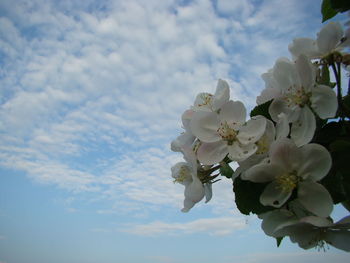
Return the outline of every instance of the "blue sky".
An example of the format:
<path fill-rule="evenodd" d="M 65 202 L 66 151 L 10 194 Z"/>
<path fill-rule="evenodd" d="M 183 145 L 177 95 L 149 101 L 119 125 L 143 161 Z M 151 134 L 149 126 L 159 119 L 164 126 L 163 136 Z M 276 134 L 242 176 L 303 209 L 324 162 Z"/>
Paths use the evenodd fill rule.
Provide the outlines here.
<path fill-rule="evenodd" d="M 200 203 L 187 214 L 181 213 L 184 187 L 171 181 L 170 167 L 181 160 L 181 155 L 170 152 L 169 144 L 181 131 L 181 113 L 192 104 L 197 93 L 204 91 L 214 92 L 218 78 L 227 79 L 231 88 L 231 99 L 243 101 L 250 110 L 264 85 L 260 75 L 268 70 L 279 56 L 289 56 L 287 47 L 294 37 L 313 37 L 321 27 L 320 1 L 290 0 L 248 1 L 210 0 L 186 1 L 166 0 L 92 1 L 2 0 L 0 7 L 0 263 L 83 263 L 148 262 L 171 263 L 244 262 L 253 263 L 278 262 L 344 262 L 349 255 L 332 247 L 326 253 L 315 250 L 302 251 L 285 239 L 279 249 L 272 238 L 265 237 L 256 218 L 243 216 L 235 208 L 230 180 L 223 180 L 213 185 L 214 199 L 208 204 Z M 344 215 L 344 210 L 336 208 L 336 218 Z"/>

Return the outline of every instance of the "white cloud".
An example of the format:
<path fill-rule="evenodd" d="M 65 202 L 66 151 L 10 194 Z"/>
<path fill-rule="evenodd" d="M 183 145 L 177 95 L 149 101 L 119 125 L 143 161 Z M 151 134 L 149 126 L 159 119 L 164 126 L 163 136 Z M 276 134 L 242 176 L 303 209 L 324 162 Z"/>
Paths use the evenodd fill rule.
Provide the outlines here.
<path fill-rule="evenodd" d="M 1 1 L 0 6 L 6 15 L 0 19 L 0 53 L 5 59 L 0 71 L 1 98 L 0 103 L 0 164 L 5 167 L 22 171 L 38 182 L 57 186 L 76 193 L 89 192 L 96 193 L 96 199 L 109 199 L 112 204 L 110 209 L 99 209 L 100 213 L 139 211 L 139 215 L 144 214 L 144 210 L 164 206 L 181 208 L 184 189 L 179 185 L 173 185 L 170 176 L 170 168 L 181 156 L 169 152 L 168 146 L 181 130 L 180 117 L 182 112 L 191 105 L 197 93 L 203 91 L 213 92 L 218 78 L 227 79 L 231 86 L 232 99 L 240 99 L 252 107 L 263 84 L 259 75 L 273 65 L 273 61 L 287 48 L 291 33 L 303 31 L 300 25 L 307 14 L 301 1 L 292 1 L 281 12 L 279 7 L 284 3 L 265 1 L 258 5 L 253 1 L 192 1 L 186 4 L 181 1 L 148 1 L 146 6 L 142 0 L 106 2 L 85 1 L 79 5 L 71 1 L 19 1 L 14 5 Z M 214 185 L 214 199 L 207 205 L 217 213 L 234 210 L 231 182 L 227 180 Z M 298 15 L 285 19 L 288 7 Z M 236 16 L 237 11 L 243 14 Z"/>
<path fill-rule="evenodd" d="M 235 231 L 240 230 L 246 227 L 244 220 L 230 217 L 223 217 L 219 218 L 214 218 L 200 219 L 193 221 L 185 223 L 167 223 L 159 221 L 152 222 L 147 224 L 131 225 L 123 227 L 120 231 L 127 232 L 132 234 L 145 236 L 164 235 L 181 235 L 186 234 L 205 233 L 209 233 L 210 235 L 221 236 L 228 235 Z"/>

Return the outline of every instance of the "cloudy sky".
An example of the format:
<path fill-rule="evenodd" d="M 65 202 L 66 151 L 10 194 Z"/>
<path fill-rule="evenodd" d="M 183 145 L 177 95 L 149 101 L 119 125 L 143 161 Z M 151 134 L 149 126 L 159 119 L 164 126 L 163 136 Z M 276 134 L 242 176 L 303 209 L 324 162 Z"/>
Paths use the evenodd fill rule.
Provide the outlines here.
<path fill-rule="evenodd" d="M 198 205 L 188 213 L 181 213 L 184 187 L 173 183 L 169 168 L 181 159 L 181 155 L 172 153 L 169 148 L 170 143 L 181 131 L 181 114 L 192 104 L 197 93 L 202 91 L 214 92 L 217 80 L 221 77 L 230 83 L 232 100 L 242 100 L 249 110 L 254 106 L 256 97 L 264 87 L 260 75 L 272 67 L 278 56 L 289 56 L 287 47 L 294 37 L 314 37 L 321 27 L 320 1 L 308 0 L 212 0 L 114 0 L 0 0 L 0 263 L 113 263 L 117 262 L 172 263 L 246 262 L 251 263 L 279 262 L 344 262 L 349 256 L 341 251 L 331 248 L 326 252 L 300 250 L 286 239 L 278 249 L 274 240 L 265 236 L 260 228 L 260 222 L 254 217 L 241 216 L 235 207 L 230 180 L 223 180 L 213 185 L 214 197 L 210 203 Z M 340 216 L 345 212 L 336 208 L 336 216 Z"/>

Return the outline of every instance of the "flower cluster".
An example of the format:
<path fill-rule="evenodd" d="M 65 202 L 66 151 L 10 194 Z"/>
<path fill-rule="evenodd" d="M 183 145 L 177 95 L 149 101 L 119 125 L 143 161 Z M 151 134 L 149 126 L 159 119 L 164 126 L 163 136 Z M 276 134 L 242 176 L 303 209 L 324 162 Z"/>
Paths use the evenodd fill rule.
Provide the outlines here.
<path fill-rule="evenodd" d="M 207 203 L 212 195 L 212 184 L 216 182 L 220 175 L 232 179 L 236 205 L 243 214 L 256 213 L 262 220 L 262 228 L 266 234 L 277 239 L 278 245 L 286 235 L 304 249 L 313 247 L 324 248 L 326 243 L 346 251 L 350 251 L 350 215 L 334 224 L 331 215 L 334 204 L 342 203 L 349 210 L 350 192 L 350 175 L 347 162 L 350 155 L 350 95 L 343 96 L 341 85 L 341 66 L 348 66 L 349 56 L 345 51 L 350 45 L 349 29 L 345 33 L 339 23 L 331 22 L 323 27 L 317 35 L 317 39 L 303 38 L 296 39 L 288 46 L 292 58 L 279 58 L 268 72 L 262 75 L 266 87 L 257 98 L 257 104 L 247 119 L 247 109 L 241 101 L 230 100 L 230 89 L 227 81 L 219 80 L 214 94 L 206 93 L 199 93 L 192 106 L 182 114 L 183 132 L 171 144 L 172 151 L 183 153 L 185 162 L 176 163 L 171 169 L 173 180 L 185 186 L 183 212 L 187 212 L 205 197 Z M 237 167 L 234 172 L 231 165 L 234 161 Z M 330 71 L 334 73 L 334 83 L 330 76 Z"/>

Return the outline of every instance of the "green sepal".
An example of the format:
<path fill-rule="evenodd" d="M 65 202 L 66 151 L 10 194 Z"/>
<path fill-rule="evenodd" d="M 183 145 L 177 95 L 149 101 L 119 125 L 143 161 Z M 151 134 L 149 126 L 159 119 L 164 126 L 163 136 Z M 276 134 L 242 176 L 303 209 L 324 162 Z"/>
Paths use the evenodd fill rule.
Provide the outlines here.
<path fill-rule="evenodd" d="M 275 240 L 276 238 L 277 247 L 279 247 L 280 246 L 282 241 L 284 237 L 276 237 Z"/>
<path fill-rule="evenodd" d="M 220 170 L 221 175 L 222 175 L 228 178 L 232 178 L 232 176 L 234 172 L 233 169 L 226 163 L 224 162 L 219 164 L 221 165 Z"/>

